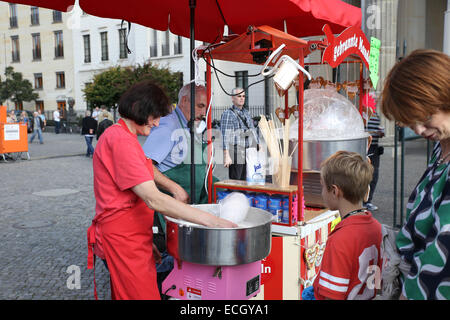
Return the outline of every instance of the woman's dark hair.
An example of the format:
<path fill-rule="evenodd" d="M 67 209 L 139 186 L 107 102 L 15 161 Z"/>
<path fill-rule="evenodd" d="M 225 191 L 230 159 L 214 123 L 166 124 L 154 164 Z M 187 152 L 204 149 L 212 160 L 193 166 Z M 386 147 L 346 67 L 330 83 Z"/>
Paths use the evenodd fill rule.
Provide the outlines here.
<path fill-rule="evenodd" d="M 118 111 L 121 117 L 132 120 L 138 125 L 146 125 L 149 116 L 156 118 L 162 117 L 170 113 L 170 109 L 168 97 L 160 87 L 151 81 L 145 80 L 135 84 L 126 91 L 120 98 L 119 103 Z"/>

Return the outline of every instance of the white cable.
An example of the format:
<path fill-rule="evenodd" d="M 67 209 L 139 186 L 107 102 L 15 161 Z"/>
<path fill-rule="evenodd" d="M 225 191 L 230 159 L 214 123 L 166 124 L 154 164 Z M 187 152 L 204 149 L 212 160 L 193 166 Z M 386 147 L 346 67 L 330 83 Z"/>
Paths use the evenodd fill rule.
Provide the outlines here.
<path fill-rule="evenodd" d="M 195 68 L 195 72 L 194 79 L 190 81 L 191 83 L 195 81 L 196 86 L 200 85 L 204 85 L 206 84 L 205 81 L 200 79 L 199 64 L 199 58 L 197 52 L 199 50 L 203 50 L 207 49 L 207 47 L 203 45 L 200 46 L 195 48 L 194 49 L 192 52 L 192 58 L 194 62 Z"/>
<path fill-rule="evenodd" d="M 209 195 L 207 183 L 209 172 L 210 169 L 212 165 L 214 157 L 214 147 L 212 142 L 211 141 L 211 146 L 212 150 L 211 154 L 211 158 L 207 168 L 204 182 L 205 188 L 207 195 Z M 210 101 L 206 115 L 206 119 L 208 119 L 208 115 L 211 109 L 212 103 L 212 95 Z M 208 135 L 208 132 L 207 133 Z"/>

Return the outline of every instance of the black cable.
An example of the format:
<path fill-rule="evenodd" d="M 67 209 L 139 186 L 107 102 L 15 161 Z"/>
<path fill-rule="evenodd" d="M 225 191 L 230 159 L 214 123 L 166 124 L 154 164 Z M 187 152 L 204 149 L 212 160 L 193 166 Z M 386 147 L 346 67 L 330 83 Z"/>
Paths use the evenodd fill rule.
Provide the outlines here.
<path fill-rule="evenodd" d="M 272 75 L 261 80 L 255 82 L 251 84 L 246 87 L 244 87 L 242 92 L 240 92 L 233 94 L 228 93 L 224 88 L 221 82 L 217 73 L 217 71 L 221 72 L 223 75 L 234 78 L 235 78 L 239 77 L 235 75 L 229 75 L 221 71 L 217 68 L 215 67 L 213 58 L 211 52 L 208 53 L 211 57 L 211 59 L 212 65 L 210 65 L 214 71 L 214 75 L 215 74 L 220 87 L 225 94 L 229 96 L 235 96 L 240 94 L 244 92 L 250 88 L 250 87 L 266 80 L 267 79 L 271 78 L 275 75 Z M 260 74 L 259 72 L 258 74 L 252 75 L 251 76 L 259 76 Z M 205 61 L 208 64 L 203 54 L 202 57 Z M 250 77 L 250 75 L 247 75 L 247 77 Z M 211 46 L 210 44 L 207 49 Z"/>
<path fill-rule="evenodd" d="M 216 70 L 222 74 L 229 77 L 237 77 L 239 76 L 227 74 L 219 69 L 216 68 L 214 64 L 214 60 L 212 54 L 209 50 L 210 45 L 209 47 L 208 45 L 207 49 L 205 49 L 201 57 L 204 59 L 205 63 L 215 70 Z M 211 58 L 212 65 L 208 63 L 207 59 L 205 58 L 204 54 L 208 49 L 209 53 L 209 54 Z M 247 75 L 247 77 L 256 77 L 260 75 L 260 73 L 255 74 Z"/>
<path fill-rule="evenodd" d="M 173 290 L 177 288 L 175 287 L 177 286 L 173 285 L 167 289 L 167 290 L 162 294 L 167 295 L 167 293 L 171 290 Z"/>
<path fill-rule="evenodd" d="M 231 33 L 233 33 L 225 18 L 221 8 L 219 4 L 218 0 L 216 0 L 216 3 L 220 14 L 223 20 L 224 24 L 228 26 L 229 30 L 229 33 L 233 34 Z"/>

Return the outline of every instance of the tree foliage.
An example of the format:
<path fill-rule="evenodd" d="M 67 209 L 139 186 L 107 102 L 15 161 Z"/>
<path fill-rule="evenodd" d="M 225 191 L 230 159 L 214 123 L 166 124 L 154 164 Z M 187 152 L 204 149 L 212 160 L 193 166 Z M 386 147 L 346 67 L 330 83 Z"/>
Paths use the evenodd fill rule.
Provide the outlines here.
<path fill-rule="evenodd" d="M 5 68 L 5 79 L 0 81 L 0 102 L 3 102 L 7 100 L 11 100 L 17 104 L 20 104 L 25 101 L 28 102 L 28 101 L 37 100 L 39 96 L 38 94 L 34 92 L 31 82 L 27 79 L 23 79 L 22 73 L 18 72 L 14 72 L 14 68 L 10 66 Z"/>
<path fill-rule="evenodd" d="M 171 103 L 177 103 L 178 92 L 182 85 L 181 72 L 172 72 L 165 68 L 159 68 L 149 63 L 133 67 L 113 67 L 105 71 L 94 76 L 93 81 L 85 85 L 84 96 L 87 102 L 94 106 L 99 106 L 104 105 L 109 108 L 117 104 L 122 94 L 135 83 L 140 81 L 149 79 L 160 85 L 168 96 Z"/>

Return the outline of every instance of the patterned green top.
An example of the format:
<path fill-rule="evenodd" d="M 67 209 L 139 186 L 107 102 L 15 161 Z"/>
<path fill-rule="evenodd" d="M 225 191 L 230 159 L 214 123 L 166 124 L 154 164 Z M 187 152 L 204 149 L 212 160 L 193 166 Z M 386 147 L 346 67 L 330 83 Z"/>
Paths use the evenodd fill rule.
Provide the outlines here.
<path fill-rule="evenodd" d="M 398 234 L 396 241 L 401 257 L 411 265 L 410 273 L 403 279 L 402 294 L 409 299 L 450 299 L 450 168 L 450 163 L 437 164 L 442 150 L 438 142 L 435 147 L 428 167 L 409 199 L 406 210 L 406 223 Z"/>

